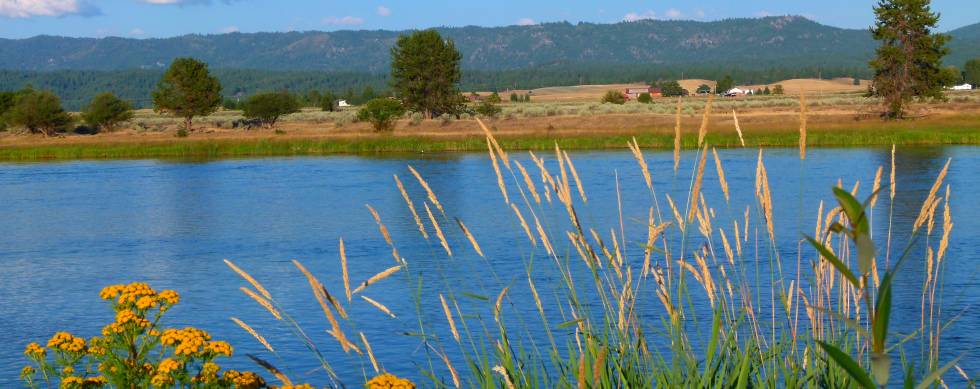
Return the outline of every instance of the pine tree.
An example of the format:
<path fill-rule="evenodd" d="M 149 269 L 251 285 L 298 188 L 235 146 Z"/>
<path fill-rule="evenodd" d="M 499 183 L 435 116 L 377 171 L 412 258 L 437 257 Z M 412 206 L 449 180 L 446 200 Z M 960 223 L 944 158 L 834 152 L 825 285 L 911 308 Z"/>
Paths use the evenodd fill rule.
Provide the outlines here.
<path fill-rule="evenodd" d="M 445 114 L 455 114 L 462 108 L 458 84 L 461 76 L 460 63 L 461 57 L 452 40 L 444 40 L 436 30 L 426 30 L 400 36 L 391 51 L 392 62 L 391 66 L 392 86 L 396 94 L 409 110 L 422 113 L 426 119 Z"/>
<path fill-rule="evenodd" d="M 154 111 L 169 113 L 184 118 L 186 131 L 191 129 L 193 116 L 205 116 L 215 112 L 222 103 L 221 88 L 220 82 L 214 77 L 210 75 L 207 64 L 191 58 L 176 58 L 157 84 L 156 90 L 152 94 Z"/>
<path fill-rule="evenodd" d="M 944 46 L 950 37 L 933 32 L 939 20 L 939 15 L 931 11 L 930 0 L 880 0 L 874 10 L 877 19 L 871 30 L 873 37 L 881 42 L 876 58 L 869 63 L 874 70 L 873 87 L 875 94 L 884 98 L 885 110 L 884 117 L 901 118 L 905 115 L 904 106 L 915 97 L 922 99 L 944 99 L 942 88 L 952 82 L 950 73 L 942 68 L 942 58 L 950 51 Z"/>
<path fill-rule="evenodd" d="M 968 61 L 967 61 L 964 67 L 963 74 L 962 76 L 965 82 L 971 84 L 974 88 L 978 88 L 980 85 L 980 59 L 973 59 Z"/>

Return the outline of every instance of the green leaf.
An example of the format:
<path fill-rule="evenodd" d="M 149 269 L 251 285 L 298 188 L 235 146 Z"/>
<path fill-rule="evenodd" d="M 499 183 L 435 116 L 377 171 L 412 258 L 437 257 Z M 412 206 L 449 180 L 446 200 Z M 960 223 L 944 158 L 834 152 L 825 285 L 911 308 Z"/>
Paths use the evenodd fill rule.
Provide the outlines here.
<path fill-rule="evenodd" d="M 716 309 L 715 314 L 713 319 L 711 339 L 710 339 L 706 354 L 705 365 L 705 369 L 702 380 L 708 382 L 710 372 L 713 371 L 712 364 L 716 350 L 719 337 L 721 331 L 720 327 L 721 323 L 721 309 Z"/>
<path fill-rule="evenodd" d="M 868 234 L 859 234 L 855 240 L 858 251 L 858 266 L 860 274 L 865 275 L 870 273 L 872 261 L 874 260 L 876 250 L 873 242 Z"/>
<path fill-rule="evenodd" d="M 490 299 L 486 296 L 467 292 L 462 292 L 461 294 L 466 297 L 468 297 L 477 300 L 483 301 L 487 301 Z"/>
<path fill-rule="evenodd" d="M 890 274 L 886 274 L 885 280 L 888 284 L 882 284 L 883 287 L 879 289 L 879 293 L 875 307 L 873 329 L 873 343 L 872 347 L 875 352 L 884 353 L 888 329 L 892 298 L 892 289 L 890 286 Z"/>
<path fill-rule="evenodd" d="M 914 389 L 927 389 L 937 380 L 958 362 L 966 354 L 964 353 L 959 356 L 945 365 L 939 369 L 933 371 L 922 380 Z"/>
<path fill-rule="evenodd" d="M 804 237 L 819 251 L 821 255 L 834 265 L 856 289 L 860 289 L 860 283 L 858 280 L 848 267 L 835 255 L 821 243 L 808 236 Z"/>
<path fill-rule="evenodd" d="M 556 328 L 561 329 L 573 326 L 585 320 L 585 318 L 580 318 L 578 319 L 569 321 L 558 324 Z"/>
<path fill-rule="evenodd" d="M 858 200 L 854 198 L 851 194 L 842 188 L 834 187 L 833 190 L 834 194 L 849 220 L 852 227 L 858 235 L 864 234 L 868 234 L 869 230 L 869 224 L 865 215 L 864 208 Z"/>
<path fill-rule="evenodd" d="M 821 341 L 816 341 L 820 346 L 836 364 L 845 370 L 855 383 L 866 389 L 875 389 L 874 383 L 868 375 L 866 371 L 860 367 L 860 365 L 844 352 L 832 345 Z"/>
<path fill-rule="evenodd" d="M 749 380 L 749 359 L 750 361 L 749 351 L 747 350 L 745 354 L 742 356 L 743 360 L 741 362 L 739 369 L 739 375 L 737 384 L 736 389 L 743 389 L 747 388 Z"/>
<path fill-rule="evenodd" d="M 914 389 L 914 362 L 909 364 L 905 373 L 905 378 L 903 386 L 904 389 Z"/>

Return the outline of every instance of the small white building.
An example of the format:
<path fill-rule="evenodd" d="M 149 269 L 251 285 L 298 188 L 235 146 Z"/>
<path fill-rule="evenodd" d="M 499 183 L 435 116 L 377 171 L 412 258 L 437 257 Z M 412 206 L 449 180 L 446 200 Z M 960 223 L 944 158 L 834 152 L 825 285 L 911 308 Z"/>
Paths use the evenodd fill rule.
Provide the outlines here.
<path fill-rule="evenodd" d="M 974 86 L 968 83 L 963 83 L 965 84 L 953 86 L 948 89 L 953 90 L 958 90 L 956 91 L 965 90 L 972 90 Z"/>
<path fill-rule="evenodd" d="M 342 107 L 340 108 L 346 107 L 350 107 L 351 105 L 346 101 L 348 100 L 338 100 L 337 103 L 337 107 Z"/>
<path fill-rule="evenodd" d="M 733 88 L 727 91 L 726 90 L 725 96 L 741 96 L 746 94 L 746 91 L 743 90 L 738 88 Z"/>

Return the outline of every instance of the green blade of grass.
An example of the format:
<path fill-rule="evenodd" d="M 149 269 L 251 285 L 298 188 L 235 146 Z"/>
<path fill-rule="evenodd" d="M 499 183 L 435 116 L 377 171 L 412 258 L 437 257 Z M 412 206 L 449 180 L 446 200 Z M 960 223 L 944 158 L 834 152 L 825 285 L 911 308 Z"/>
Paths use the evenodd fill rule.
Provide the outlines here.
<path fill-rule="evenodd" d="M 820 341 L 816 341 L 817 343 L 837 365 L 844 369 L 848 374 L 857 384 L 866 389 L 875 389 L 875 385 L 864 369 L 848 355 L 833 345 Z"/>

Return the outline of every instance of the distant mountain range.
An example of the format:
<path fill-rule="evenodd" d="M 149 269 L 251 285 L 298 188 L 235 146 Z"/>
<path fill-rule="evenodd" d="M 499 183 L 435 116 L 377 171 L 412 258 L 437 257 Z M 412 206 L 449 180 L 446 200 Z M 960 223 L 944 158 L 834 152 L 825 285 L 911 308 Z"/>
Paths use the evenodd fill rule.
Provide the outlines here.
<path fill-rule="evenodd" d="M 866 67 L 877 45 L 867 30 L 835 28 L 796 16 L 732 19 L 712 22 L 645 20 L 612 24 L 572 23 L 549 23 L 529 26 L 437 28 L 443 35 L 454 40 L 463 57 L 462 64 L 465 69 L 496 71 L 568 64 L 617 64 L 674 66 L 699 65 L 735 66 L 744 69 L 808 67 Z M 340 72 L 387 72 L 391 47 L 403 31 L 366 31 L 251 33 L 235 33 L 215 35 L 189 35 L 160 39 L 38 37 L 23 39 L 0 39 L 0 69 L 29 71 L 151 69 L 164 68 L 174 57 L 191 56 L 204 60 L 214 68 L 280 70 L 320 70 Z M 961 66 L 970 58 L 980 57 L 980 27 L 980 23 L 948 32 L 954 39 L 950 45 L 953 52 L 946 60 L 947 64 Z"/>

